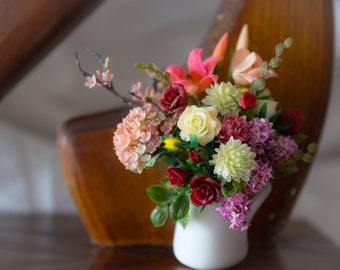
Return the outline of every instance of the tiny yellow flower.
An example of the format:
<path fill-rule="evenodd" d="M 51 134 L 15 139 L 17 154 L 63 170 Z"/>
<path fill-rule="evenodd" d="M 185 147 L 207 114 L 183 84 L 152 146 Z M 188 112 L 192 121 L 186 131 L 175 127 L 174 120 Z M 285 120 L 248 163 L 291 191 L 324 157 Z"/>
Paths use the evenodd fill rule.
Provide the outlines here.
<path fill-rule="evenodd" d="M 241 93 L 243 94 L 248 91 L 248 88 L 246 87 L 241 87 L 240 90 Z"/>
<path fill-rule="evenodd" d="M 164 146 L 165 149 L 172 152 L 176 152 L 179 149 L 178 144 L 181 141 L 177 138 L 167 138 L 163 140 Z"/>
<path fill-rule="evenodd" d="M 110 62 L 110 58 L 108 57 L 106 57 L 105 60 L 104 68 L 107 69 L 108 69 Z"/>

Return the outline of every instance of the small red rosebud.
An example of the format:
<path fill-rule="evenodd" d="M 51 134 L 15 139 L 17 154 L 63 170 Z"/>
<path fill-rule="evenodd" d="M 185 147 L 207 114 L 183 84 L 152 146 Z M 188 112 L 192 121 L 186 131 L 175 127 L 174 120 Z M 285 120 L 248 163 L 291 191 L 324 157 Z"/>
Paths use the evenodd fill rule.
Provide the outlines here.
<path fill-rule="evenodd" d="M 239 103 L 238 101 L 240 107 L 245 110 L 254 107 L 256 104 L 256 96 L 250 92 L 248 91 L 243 94 L 243 96 L 239 99 Z"/>
<path fill-rule="evenodd" d="M 281 123 L 285 123 L 289 124 L 289 128 L 285 130 L 281 131 L 286 135 L 296 135 L 298 132 L 301 125 L 301 119 L 298 110 L 294 109 L 283 111 L 277 120 Z"/>
<path fill-rule="evenodd" d="M 188 152 L 189 157 L 192 161 L 193 162 L 196 164 L 202 162 L 203 160 L 201 156 L 199 154 L 196 149 L 190 149 Z"/>
<path fill-rule="evenodd" d="M 171 185 L 176 185 L 179 187 L 183 185 L 185 183 L 191 178 L 193 174 L 192 171 L 185 169 L 171 166 L 167 168 L 168 179 Z"/>

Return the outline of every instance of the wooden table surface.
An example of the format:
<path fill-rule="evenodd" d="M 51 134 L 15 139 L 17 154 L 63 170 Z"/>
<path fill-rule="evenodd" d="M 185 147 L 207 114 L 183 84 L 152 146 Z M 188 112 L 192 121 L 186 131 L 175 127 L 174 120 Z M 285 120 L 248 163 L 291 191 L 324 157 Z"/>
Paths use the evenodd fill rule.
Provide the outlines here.
<path fill-rule="evenodd" d="M 83 270 L 112 269 L 179 270 L 190 269 L 177 262 L 172 253 L 171 248 L 165 247 L 161 248 L 151 247 L 127 247 L 105 248 L 97 246 L 91 244 L 79 217 L 60 215 L 56 216 L 22 215 L 4 215 L 0 216 L 0 269 L 11 270 L 61 270 L 78 269 Z M 314 229 L 303 222 L 293 221 L 287 225 L 285 230 L 280 236 L 279 244 L 274 249 L 252 249 L 244 261 L 232 269 L 236 270 L 243 269 L 273 269 L 277 270 L 286 269 L 323 269 L 340 269 L 340 250 Z"/>

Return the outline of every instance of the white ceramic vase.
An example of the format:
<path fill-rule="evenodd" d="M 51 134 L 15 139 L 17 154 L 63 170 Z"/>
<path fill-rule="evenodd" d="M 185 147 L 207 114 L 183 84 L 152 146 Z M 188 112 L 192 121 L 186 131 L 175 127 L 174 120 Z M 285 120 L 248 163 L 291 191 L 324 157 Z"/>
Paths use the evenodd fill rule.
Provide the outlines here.
<path fill-rule="evenodd" d="M 196 269 L 225 269 L 234 266 L 243 260 L 246 256 L 248 252 L 248 242 L 247 231 L 236 231 L 229 229 L 230 221 L 223 218 L 223 216 L 211 206 L 207 206 L 201 214 L 197 207 L 191 205 L 189 215 L 189 223 L 184 230 L 180 223 L 176 223 L 175 228 L 173 242 L 173 252 L 178 261 L 187 266 Z M 247 220 L 250 221 L 258 209 L 270 193 L 271 189 L 271 185 L 267 184 L 263 190 L 254 196 L 251 210 L 247 215 Z"/>

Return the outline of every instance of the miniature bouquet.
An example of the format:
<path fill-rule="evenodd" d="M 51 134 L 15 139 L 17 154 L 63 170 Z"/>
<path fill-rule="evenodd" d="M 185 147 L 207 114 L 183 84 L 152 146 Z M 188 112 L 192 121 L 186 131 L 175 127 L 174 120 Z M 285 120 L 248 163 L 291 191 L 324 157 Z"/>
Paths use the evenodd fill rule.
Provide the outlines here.
<path fill-rule="evenodd" d="M 268 61 L 263 61 L 257 53 L 248 50 L 248 26 L 243 26 L 231 62 L 227 81 L 219 80 L 218 72 L 228 48 L 228 33 L 224 34 L 217 44 L 211 56 L 202 60 L 202 48 L 193 49 L 189 54 L 186 68 L 173 63 L 162 70 L 153 64 L 138 63 L 134 65 L 149 76 L 151 83 L 143 89 L 140 81 L 131 87 L 130 98 L 121 95 L 113 86 L 113 75 L 109 68 L 109 60 L 97 55 L 104 69 L 91 74 L 83 70 L 76 55 L 77 66 L 87 80 L 85 84 L 89 88 L 100 86 L 105 88 L 133 107 L 125 118 L 119 123 L 113 136 L 114 148 L 118 158 L 126 169 L 139 173 L 157 163 L 162 165 L 166 174 L 159 184 L 152 185 L 146 189 L 148 195 L 157 205 L 151 214 L 151 221 L 156 226 L 162 226 L 169 217 L 185 226 L 189 223 L 188 214 L 190 207 L 199 207 L 202 212 L 207 205 L 213 205 L 222 216 L 231 221 L 230 229 L 245 231 L 249 226 L 245 216 L 252 206 L 252 197 L 277 176 L 297 172 L 299 161 L 310 162 L 316 149 L 316 144 L 310 144 L 306 152 L 299 149 L 299 143 L 307 136 L 299 134 L 301 120 L 297 109 L 282 110 L 272 96 L 270 90 L 266 86 L 266 80 L 277 76 L 275 69 L 283 62 L 281 55 L 285 49 L 291 46 L 293 39 L 289 38 L 275 47 L 275 56 Z"/>

